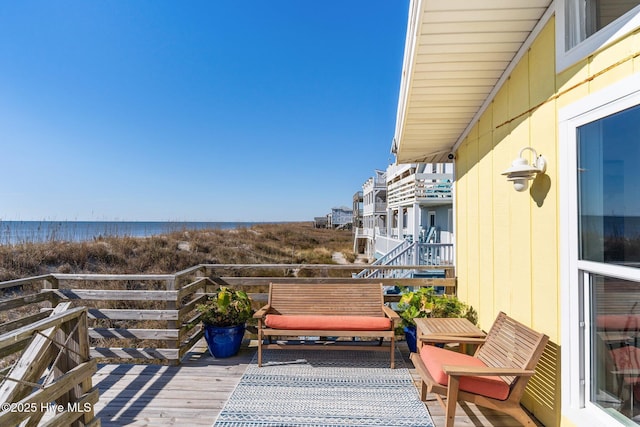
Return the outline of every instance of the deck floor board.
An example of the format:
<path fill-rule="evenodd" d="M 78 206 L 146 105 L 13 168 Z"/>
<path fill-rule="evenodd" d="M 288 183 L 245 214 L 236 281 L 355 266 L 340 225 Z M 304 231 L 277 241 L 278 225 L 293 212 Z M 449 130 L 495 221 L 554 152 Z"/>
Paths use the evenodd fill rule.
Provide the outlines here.
<path fill-rule="evenodd" d="M 256 351 L 254 347 L 243 346 L 239 355 L 228 359 L 216 360 L 208 354 L 205 343 L 201 340 L 185 358 L 183 364 L 176 366 L 102 364 L 93 378 L 93 384 L 100 390 L 100 399 L 94 408 L 96 416 L 100 418 L 103 427 L 183 426 L 211 426 L 238 383 Z M 511 427 L 519 425 L 513 418 L 488 409 L 480 408 L 470 404 L 458 405 L 455 424 L 458 427 L 480 426 Z M 445 426 L 444 411 L 433 397 L 429 396 L 427 406 L 436 427 Z M 399 346 L 405 362 L 416 379 L 416 374 L 409 359 L 407 345 L 401 342 Z"/>

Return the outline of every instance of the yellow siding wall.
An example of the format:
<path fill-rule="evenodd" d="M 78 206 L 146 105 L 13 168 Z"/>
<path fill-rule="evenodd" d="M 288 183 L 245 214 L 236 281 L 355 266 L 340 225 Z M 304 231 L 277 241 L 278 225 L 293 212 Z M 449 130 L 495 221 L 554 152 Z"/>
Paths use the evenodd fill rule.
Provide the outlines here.
<path fill-rule="evenodd" d="M 640 70 L 640 59 L 634 57 L 640 50 L 640 36 L 635 34 L 557 75 L 555 69 L 555 26 L 553 18 L 541 32 L 456 152 L 456 224 L 458 295 L 478 310 L 481 328 L 488 329 L 499 311 L 504 311 L 518 320 L 550 336 L 550 344 L 540 363 L 538 373 L 530 383 L 524 403 L 545 426 L 571 425 L 560 416 L 560 305 L 559 250 L 558 149 L 557 114 L 559 109 Z M 548 160 L 547 173 L 538 177 L 526 192 L 517 193 L 501 174 L 518 155 L 520 149 L 530 145 Z"/>

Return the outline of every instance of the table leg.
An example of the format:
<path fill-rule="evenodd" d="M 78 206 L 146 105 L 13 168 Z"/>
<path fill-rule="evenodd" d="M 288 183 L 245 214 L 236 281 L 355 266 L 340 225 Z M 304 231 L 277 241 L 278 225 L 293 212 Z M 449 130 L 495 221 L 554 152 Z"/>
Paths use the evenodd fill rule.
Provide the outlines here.
<path fill-rule="evenodd" d="M 422 334 L 418 331 L 416 333 L 416 345 L 417 353 L 420 354 L 422 346 L 425 345 Z"/>

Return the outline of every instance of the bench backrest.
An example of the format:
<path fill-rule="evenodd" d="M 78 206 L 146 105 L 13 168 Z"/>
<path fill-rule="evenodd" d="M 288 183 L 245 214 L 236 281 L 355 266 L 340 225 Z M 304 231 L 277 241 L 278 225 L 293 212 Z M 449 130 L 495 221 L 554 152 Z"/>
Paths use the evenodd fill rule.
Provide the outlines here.
<path fill-rule="evenodd" d="M 384 302 L 381 283 L 371 284 L 364 283 L 346 284 L 308 284 L 270 283 L 269 302 L 273 311 L 285 315 L 345 315 L 384 316 L 382 306 Z"/>
<path fill-rule="evenodd" d="M 528 369 L 534 369 L 543 352 L 548 340 L 547 336 L 530 328 L 500 312 L 489 332 L 484 343 L 477 352 L 475 356 L 489 366 Z M 526 377 L 502 376 L 503 380 L 512 386 L 517 379 Z"/>

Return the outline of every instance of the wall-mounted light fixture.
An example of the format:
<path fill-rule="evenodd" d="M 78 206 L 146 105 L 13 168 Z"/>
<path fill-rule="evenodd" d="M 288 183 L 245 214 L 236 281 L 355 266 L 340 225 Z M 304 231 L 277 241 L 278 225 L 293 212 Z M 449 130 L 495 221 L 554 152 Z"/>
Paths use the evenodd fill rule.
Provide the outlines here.
<path fill-rule="evenodd" d="M 503 172 L 502 175 L 507 175 L 507 180 L 513 182 L 515 190 L 519 192 L 525 191 L 528 187 L 528 181 L 535 178 L 537 174 L 546 172 L 546 161 L 542 155 L 538 156 L 536 150 L 531 147 L 525 147 L 520 150 L 519 157 L 513 161 L 511 167 Z M 531 166 L 526 159 L 522 157 L 525 150 L 533 151 L 534 159 Z"/>

